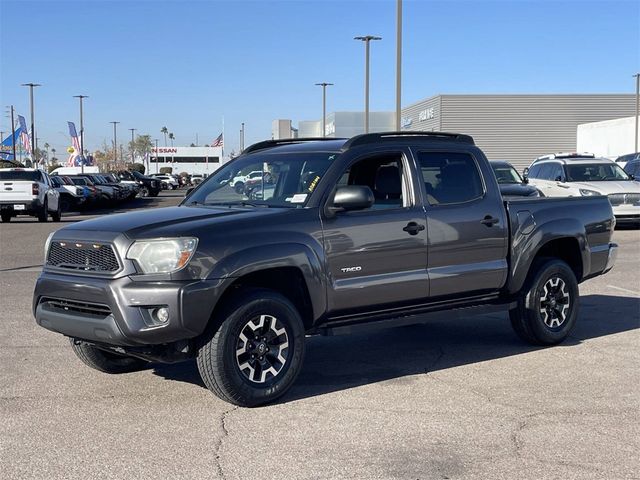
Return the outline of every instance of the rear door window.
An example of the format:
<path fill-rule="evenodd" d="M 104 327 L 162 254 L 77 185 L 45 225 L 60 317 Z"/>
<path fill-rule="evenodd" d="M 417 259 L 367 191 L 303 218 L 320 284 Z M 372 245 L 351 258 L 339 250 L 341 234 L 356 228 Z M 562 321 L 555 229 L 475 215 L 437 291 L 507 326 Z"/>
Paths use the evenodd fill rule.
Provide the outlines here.
<path fill-rule="evenodd" d="M 432 205 L 439 205 L 463 203 L 472 201 L 481 198 L 484 194 L 483 181 L 475 159 L 468 153 L 454 152 L 418 152 L 418 160 L 427 195 L 428 202 Z"/>

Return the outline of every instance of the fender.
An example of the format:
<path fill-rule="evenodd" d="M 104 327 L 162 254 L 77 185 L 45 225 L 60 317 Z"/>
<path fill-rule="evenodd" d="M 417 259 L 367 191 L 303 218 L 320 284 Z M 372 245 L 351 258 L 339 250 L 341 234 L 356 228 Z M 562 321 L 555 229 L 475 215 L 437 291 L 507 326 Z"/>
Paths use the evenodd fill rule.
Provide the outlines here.
<path fill-rule="evenodd" d="M 251 247 L 246 249 L 239 250 L 230 255 L 223 258 L 212 270 L 209 275 L 209 279 L 223 279 L 223 285 L 220 292 L 222 294 L 236 279 L 251 273 L 281 267 L 295 267 L 301 271 L 308 290 L 312 306 L 314 321 L 319 318 L 325 313 L 327 306 L 326 291 L 327 287 L 326 280 L 322 265 L 317 253 L 313 249 L 306 245 L 298 243 L 275 243 Z"/>
<path fill-rule="evenodd" d="M 511 215 L 512 241 L 510 254 L 512 267 L 507 285 L 507 291 L 512 294 L 517 293 L 523 286 L 535 257 L 544 246 L 554 240 L 567 238 L 577 240 L 582 264 L 583 278 L 590 270 L 590 262 L 589 247 L 585 228 L 577 219 L 568 217 L 557 218 L 543 223 L 537 224 L 530 233 L 527 233 L 526 225 L 518 225 L 518 215 Z M 582 278 L 578 278 L 579 283 Z"/>

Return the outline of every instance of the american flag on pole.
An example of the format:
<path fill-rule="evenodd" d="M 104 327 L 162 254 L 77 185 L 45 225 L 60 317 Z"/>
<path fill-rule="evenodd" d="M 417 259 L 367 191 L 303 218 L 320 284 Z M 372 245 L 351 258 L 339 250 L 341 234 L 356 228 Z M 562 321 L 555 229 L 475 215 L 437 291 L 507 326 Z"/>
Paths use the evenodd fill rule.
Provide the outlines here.
<path fill-rule="evenodd" d="M 74 122 L 68 122 L 69 132 L 71 137 L 72 143 L 74 150 L 79 154 L 83 153 L 81 151 L 80 141 Z"/>
<path fill-rule="evenodd" d="M 211 146 L 214 147 L 223 147 L 224 145 L 223 139 L 223 135 L 222 133 L 212 142 Z"/>
<path fill-rule="evenodd" d="M 28 153 L 32 153 L 31 144 L 26 124 L 25 117 L 18 115 L 19 124 L 21 129 L 20 138 L 24 148 Z"/>

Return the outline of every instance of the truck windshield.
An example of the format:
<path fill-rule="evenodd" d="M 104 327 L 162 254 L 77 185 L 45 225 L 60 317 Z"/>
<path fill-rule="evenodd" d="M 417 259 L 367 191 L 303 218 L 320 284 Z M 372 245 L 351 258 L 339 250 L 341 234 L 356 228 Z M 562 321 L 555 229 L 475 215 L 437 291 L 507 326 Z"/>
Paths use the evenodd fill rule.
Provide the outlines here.
<path fill-rule="evenodd" d="M 612 163 L 585 164 L 577 165 L 566 165 L 567 179 L 570 182 L 583 182 L 606 181 L 610 181 L 631 180 L 628 174 L 618 165 L 612 162 Z"/>
<path fill-rule="evenodd" d="M 518 184 L 522 183 L 522 179 L 518 173 L 514 168 L 510 166 L 500 165 L 491 165 L 499 184 Z"/>
<path fill-rule="evenodd" d="M 294 152 L 283 154 L 254 154 L 239 158 L 225 165 L 207 178 L 198 189 L 185 200 L 184 205 L 241 205 L 296 208 L 305 206 L 308 200 L 318 183 L 338 154 L 334 153 L 309 153 Z"/>
<path fill-rule="evenodd" d="M 11 181 L 23 181 L 38 182 L 42 180 L 41 175 L 39 171 L 17 170 L 11 170 L 7 171 L 0 171 L 0 180 Z"/>

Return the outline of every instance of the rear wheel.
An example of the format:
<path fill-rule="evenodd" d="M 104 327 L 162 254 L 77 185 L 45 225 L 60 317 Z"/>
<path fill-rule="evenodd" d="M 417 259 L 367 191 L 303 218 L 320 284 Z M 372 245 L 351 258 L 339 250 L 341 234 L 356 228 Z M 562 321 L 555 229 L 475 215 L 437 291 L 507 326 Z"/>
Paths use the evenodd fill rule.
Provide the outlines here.
<path fill-rule="evenodd" d="M 60 222 L 62 215 L 62 204 L 60 200 L 58 203 L 58 209 L 54 212 L 51 215 L 53 221 L 56 222 Z"/>
<path fill-rule="evenodd" d="M 4 213 L 4 212 L 0 214 L 0 218 L 3 223 L 9 223 L 11 219 L 11 214 L 9 213 Z"/>
<path fill-rule="evenodd" d="M 240 406 L 251 407 L 271 402 L 285 393 L 295 381 L 303 363 L 305 335 L 303 323 L 298 312 L 288 299 L 273 291 L 261 289 L 250 289 L 231 299 L 214 320 L 221 327 L 206 338 L 198 353 L 197 364 L 204 383 L 213 393 L 223 400 Z"/>
<path fill-rule="evenodd" d="M 48 207 L 46 199 L 43 206 L 38 212 L 37 217 L 39 222 L 47 222 L 48 216 Z"/>
<path fill-rule="evenodd" d="M 74 352 L 79 359 L 88 366 L 103 373 L 116 374 L 137 371 L 145 368 L 149 362 L 133 357 L 123 356 L 103 350 L 84 342 L 70 339 L 71 346 Z"/>
<path fill-rule="evenodd" d="M 519 299 L 517 307 L 510 311 L 510 318 L 512 326 L 520 338 L 529 343 L 537 345 L 551 345 L 563 341 L 569 334 L 575 325 L 579 308 L 579 297 L 578 284 L 574 273 L 566 263 L 557 259 L 542 259 L 535 264 Z"/>
<path fill-rule="evenodd" d="M 240 181 L 234 185 L 234 189 L 237 194 L 242 194 L 244 191 L 244 182 L 240 182 Z"/>

